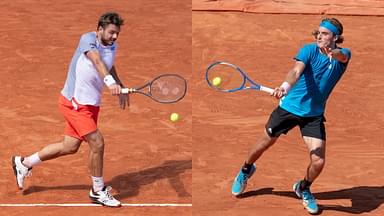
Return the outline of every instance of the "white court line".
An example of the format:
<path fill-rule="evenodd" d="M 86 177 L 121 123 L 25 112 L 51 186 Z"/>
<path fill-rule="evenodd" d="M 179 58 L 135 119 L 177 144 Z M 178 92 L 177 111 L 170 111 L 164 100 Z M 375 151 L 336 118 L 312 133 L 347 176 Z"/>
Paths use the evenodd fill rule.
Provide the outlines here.
<path fill-rule="evenodd" d="M 61 204 L 47 203 L 38 203 L 32 204 L 34 203 L 28 204 L 18 204 L 11 203 L 7 204 L 0 204 L 0 207 L 48 207 L 52 206 L 69 207 L 98 207 L 103 205 L 97 204 L 77 203 L 65 203 Z M 192 207 L 192 204 L 181 204 L 161 203 L 123 203 L 122 206 L 133 207 Z"/>

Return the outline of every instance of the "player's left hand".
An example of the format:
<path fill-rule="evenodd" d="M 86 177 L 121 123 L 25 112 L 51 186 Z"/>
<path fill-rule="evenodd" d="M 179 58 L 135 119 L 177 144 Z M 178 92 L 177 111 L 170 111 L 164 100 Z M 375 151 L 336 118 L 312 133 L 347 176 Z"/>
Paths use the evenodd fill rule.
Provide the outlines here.
<path fill-rule="evenodd" d="M 333 57 L 333 53 L 331 48 L 329 47 L 321 47 L 320 49 L 322 53 L 326 55 L 330 58 L 332 58 Z"/>

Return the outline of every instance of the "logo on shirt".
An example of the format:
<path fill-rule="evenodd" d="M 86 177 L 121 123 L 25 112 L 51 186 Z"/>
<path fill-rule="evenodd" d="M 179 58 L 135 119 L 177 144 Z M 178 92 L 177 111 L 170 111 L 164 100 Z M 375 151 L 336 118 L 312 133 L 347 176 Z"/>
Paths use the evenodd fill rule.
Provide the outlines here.
<path fill-rule="evenodd" d="M 95 43 L 90 43 L 90 47 L 93 48 L 97 48 L 97 44 Z"/>

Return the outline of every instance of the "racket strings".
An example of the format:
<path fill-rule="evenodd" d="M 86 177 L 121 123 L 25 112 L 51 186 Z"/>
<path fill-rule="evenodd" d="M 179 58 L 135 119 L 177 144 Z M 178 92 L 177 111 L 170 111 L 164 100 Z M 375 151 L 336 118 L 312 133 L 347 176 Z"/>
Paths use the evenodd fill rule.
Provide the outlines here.
<path fill-rule="evenodd" d="M 166 103 L 175 102 L 183 98 L 186 92 L 186 81 L 182 78 L 178 76 L 174 75 L 165 75 L 167 76 L 162 76 L 154 80 L 151 84 L 150 89 L 150 93 L 152 97 L 153 98 L 158 101 Z"/>
<path fill-rule="evenodd" d="M 242 73 L 236 69 L 236 68 L 229 65 L 223 64 L 217 64 L 210 68 L 207 72 L 207 80 L 211 86 L 218 89 L 218 90 L 225 91 L 229 91 L 241 88 L 243 87 L 245 83 L 245 79 Z M 219 81 L 221 82 L 217 82 L 217 79 L 221 80 Z M 216 78 L 216 82 L 214 81 Z"/>

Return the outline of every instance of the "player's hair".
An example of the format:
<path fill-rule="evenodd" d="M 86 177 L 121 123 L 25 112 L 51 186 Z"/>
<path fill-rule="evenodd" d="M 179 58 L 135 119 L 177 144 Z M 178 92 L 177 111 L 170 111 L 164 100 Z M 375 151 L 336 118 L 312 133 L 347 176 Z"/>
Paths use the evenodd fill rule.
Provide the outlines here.
<path fill-rule="evenodd" d="M 114 12 L 107 12 L 103 14 L 102 14 L 99 19 L 97 28 L 101 27 L 104 28 L 108 25 L 111 24 L 113 24 L 119 27 L 124 24 L 124 20 L 122 18 L 118 13 Z"/>
<path fill-rule="evenodd" d="M 337 28 L 340 33 L 337 37 L 338 37 L 335 43 L 339 44 L 343 43 L 344 39 L 343 35 L 342 37 L 343 31 L 343 26 L 339 20 L 335 18 L 325 18 L 320 21 L 322 22 L 327 21 L 331 23 Z M 318 31 L 318 30 L 316 30 L 312 32 L 312 34 L 316 39 L 319 32 Z"/>

